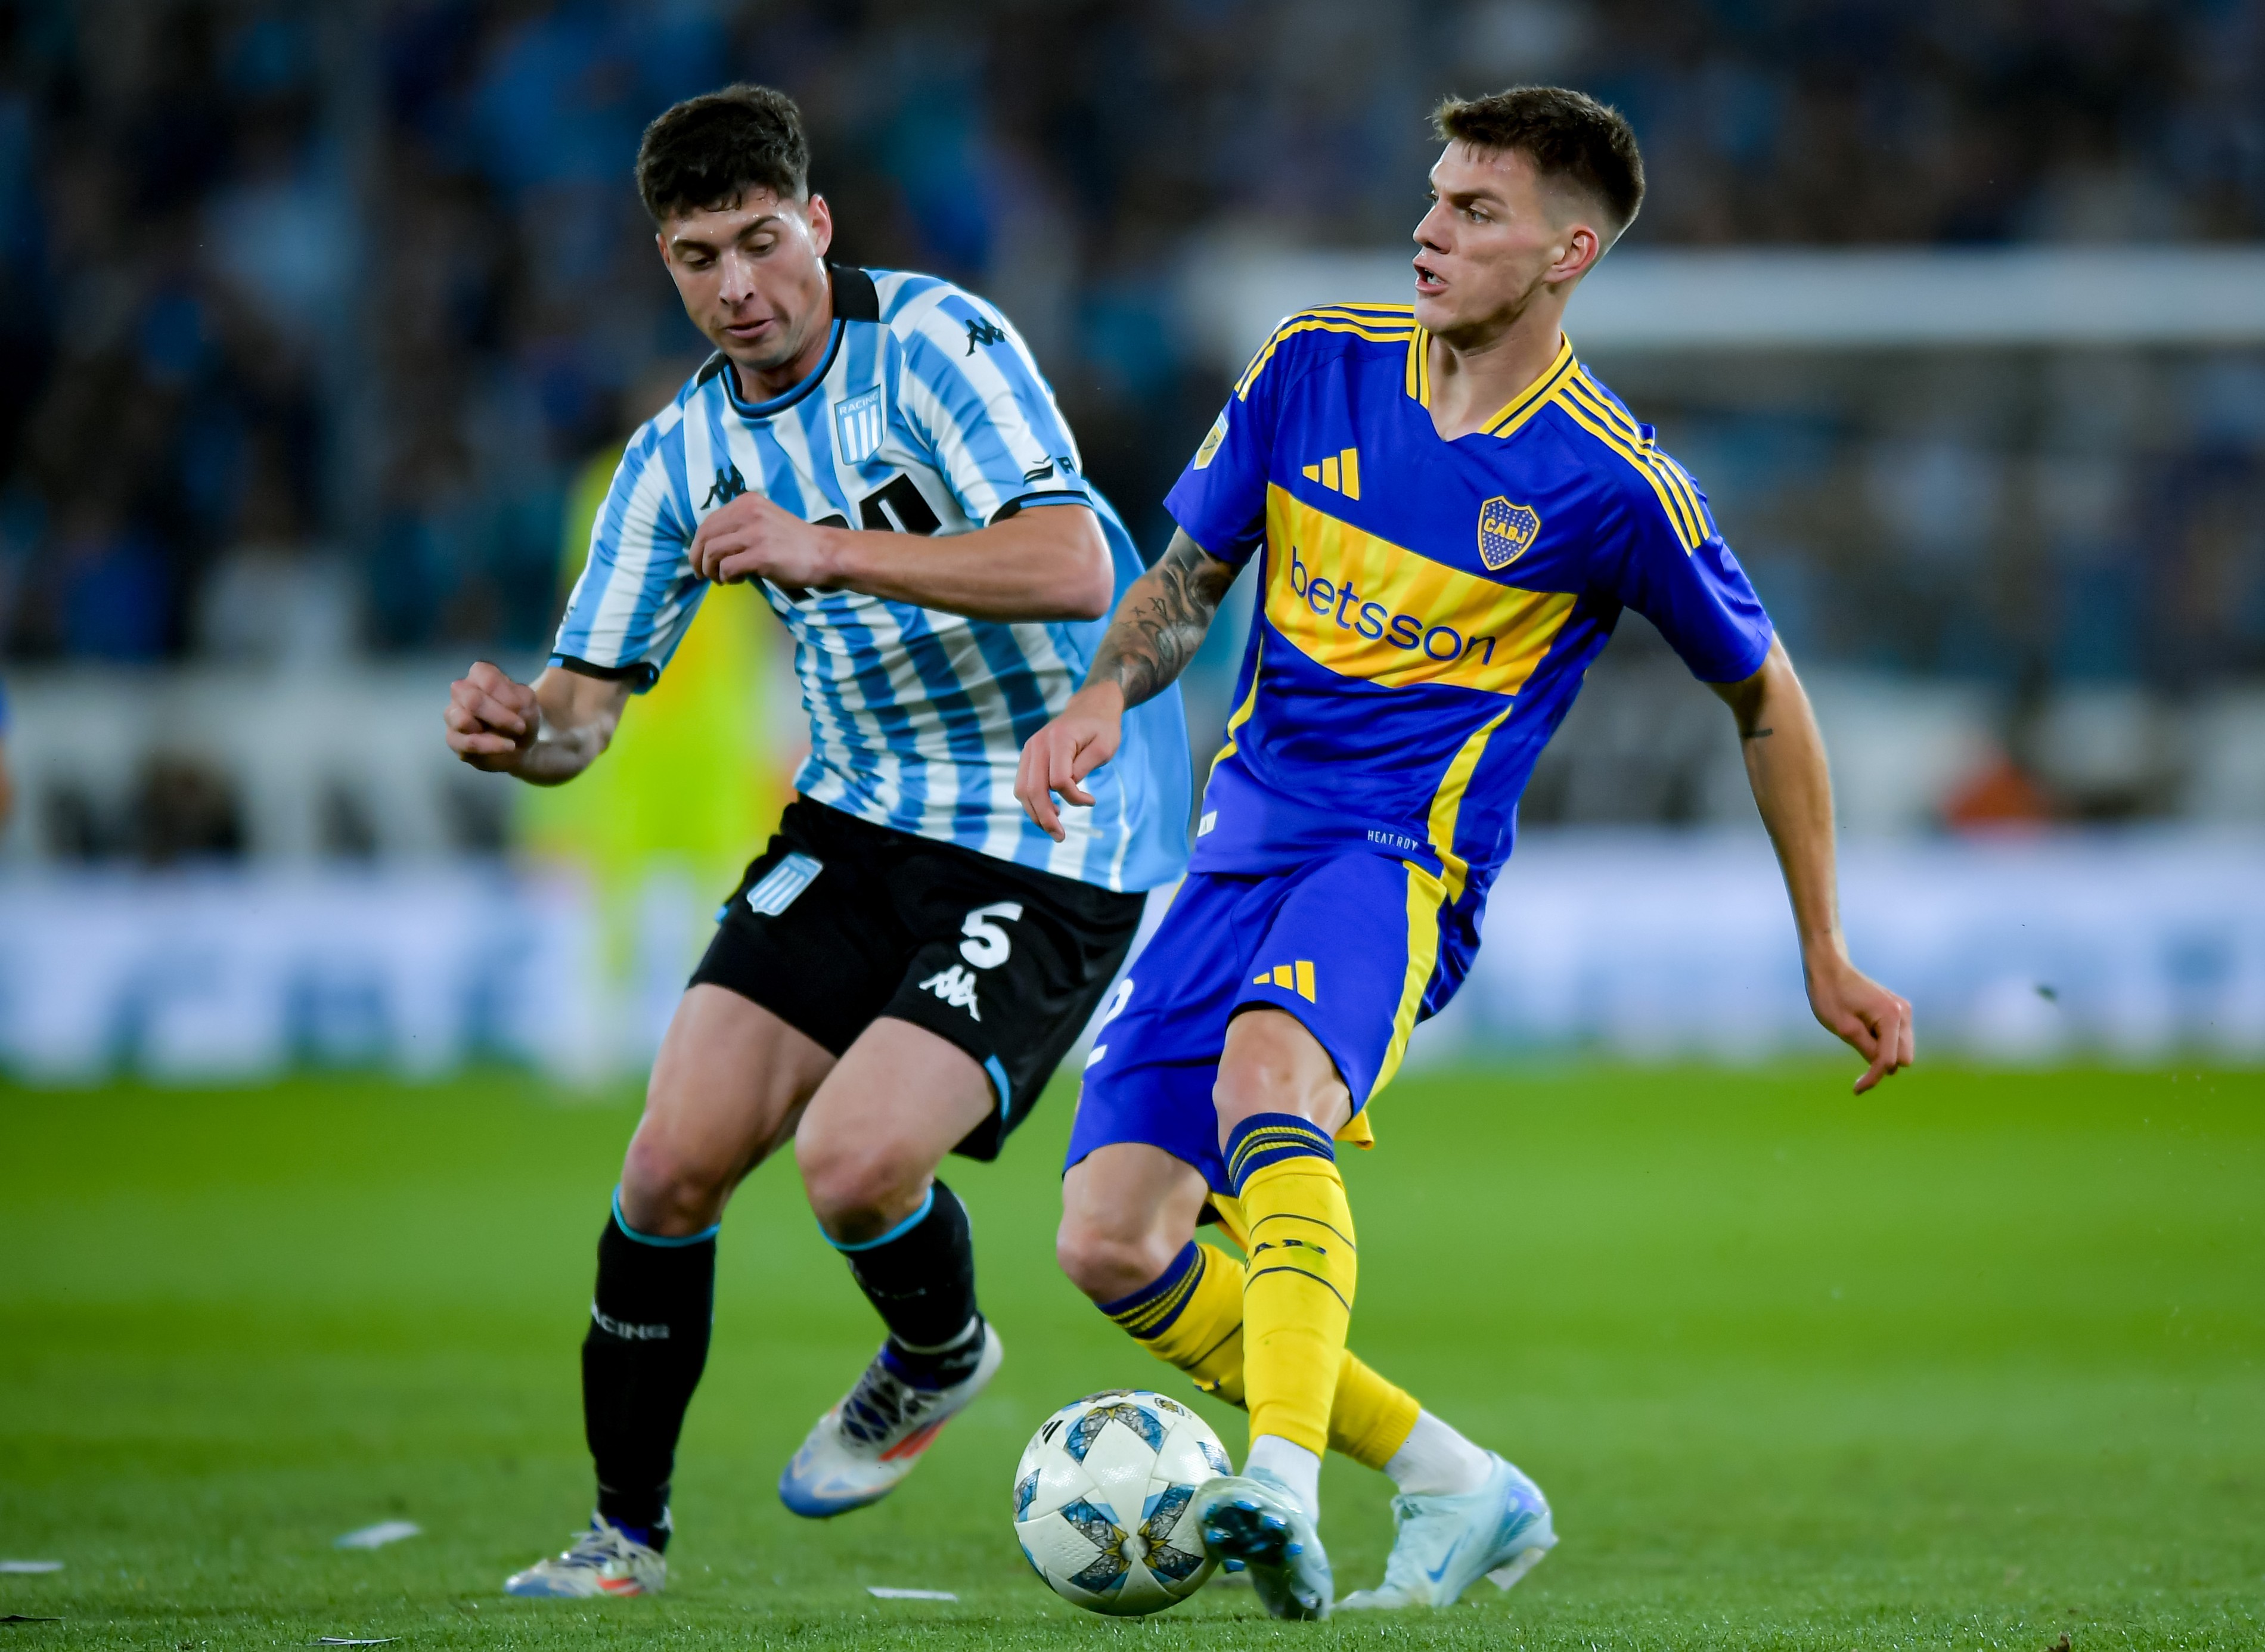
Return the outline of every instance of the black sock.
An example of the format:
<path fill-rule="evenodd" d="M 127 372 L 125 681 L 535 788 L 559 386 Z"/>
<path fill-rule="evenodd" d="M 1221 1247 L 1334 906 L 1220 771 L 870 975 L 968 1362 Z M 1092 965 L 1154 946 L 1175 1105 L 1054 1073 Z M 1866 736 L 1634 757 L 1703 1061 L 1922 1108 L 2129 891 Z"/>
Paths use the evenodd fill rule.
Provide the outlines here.
<path fill-rule="evenodd" d="M 665 1549 L 668 1535 L 667 1506 L 674 1451 L 686 1408 L 703 1372 L 711 1334 L 717 1230 L 688 1238 L 658 1239 L 633 1234 L 623 1220 L 617 1197 L 600 1241 L 592 1323 L 581 1350 L 586 1436 L 598 1474 L 598 1512 L 637 1540 Z"/>
<path fill-rule="evenodd" d="M 922 1209 L 880 1239 L 858 1245 L 840 1245 L 859 1284 L 887 1325 L 891 1335 L 882 1357 L 906 1380 L 921 1387 L 940 1388 L 965 1379 L 979 1363 L 986 1338 L 976 1303 L 972 1234 L 965 1207 L 949 1188 L 938 1179 Z"/>

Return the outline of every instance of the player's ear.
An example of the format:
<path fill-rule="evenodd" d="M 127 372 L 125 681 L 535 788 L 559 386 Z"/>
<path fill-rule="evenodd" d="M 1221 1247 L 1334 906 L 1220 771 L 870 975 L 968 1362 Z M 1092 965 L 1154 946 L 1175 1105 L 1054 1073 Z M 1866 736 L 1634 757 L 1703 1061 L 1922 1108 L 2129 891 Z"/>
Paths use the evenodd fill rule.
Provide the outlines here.
<path fill-rule="evenodd" d="M 822 259 L 830 249 L 832 236 L 830 208 L 823 194 L 813 194 L 810 197 L 806 211 L 812 244 L 817 253 Z"/>
<path fill-rule="evenodd" d="M 1602 256 L 1606 243 L 1597 229 L 1586 222 L 1577 220 L 1565 231 L 1564 249 L 1548 273 L 1548 279 L 1555 282 L 1572 282 L 1585 274 Z"/>

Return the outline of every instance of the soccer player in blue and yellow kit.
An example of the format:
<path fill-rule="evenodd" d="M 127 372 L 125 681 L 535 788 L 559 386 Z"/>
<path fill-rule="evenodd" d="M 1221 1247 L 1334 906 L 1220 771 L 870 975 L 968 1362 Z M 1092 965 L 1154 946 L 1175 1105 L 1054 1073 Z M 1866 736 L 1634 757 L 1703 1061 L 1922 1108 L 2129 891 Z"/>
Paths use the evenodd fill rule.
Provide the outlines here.
<path fill-rule="evenodd" d="M 1574 91 L 1524 88 L 1439 107 L 1432 206 L 1417 228 L 1414 303 L 1332 305 L 1290 317 L 1264 345 L 1167 502 L 1181 529 L 1163 560 L 1130 590 L 1079 694 L 1024 749 L 1017 793 L 1041 826 L 1061 829 L 1054 796 L 1085 805 L 1084 778 L 1116 752 L 1123 712 L 1168 684 L 1196 649 L 1226 589 L 1256 553 L 1262 586 L 1232 717 L 1201 808 L 1190 872 L 1153 942 L 1119 988 L 1089 1065 L 1070 1148 L 1059 1253 L 1070 1277 L 1135 1337 L 1251 1415 L 1245 1471 L 1204 1487 L 1198 1510 L 1213 1554 L 1243 1561 L 1276 1617 L 1325 1617 L 1334 1585 L 1316 1526 L 1319 1455 L 1330 1445 L 1394 1474 L 1398 1534 L 1383 1583 L 1347 1605 L 1447 1605 L 1483 1574 L 1508 1585 L 1555 1541 L 1547 1501 L 1515 1466 L 1469 1443 L 1346 1351 L 1358 1251 L 1333 1143 L 1370 1140 L 1366 1105 L 1400 1066 L 1413 1025 L 1446 1003 L 1470 967 L 1488 888 L 1511 851 L 1518 794 L 1625 607 L 1644 614 L 1734 713 L 1756 799 L 1784 868 L 1816 1015 L 1868 1059 L 1861 1092 L 1912 1059 L 1910 1006 L 1854 968 L 1837 918 L 1831 801 L 1822 741 L 1786 651 L 1692 479 L 1577 360 L 1559 323 L 1574 287 L 1636 213 L 1644 185 L 1635 138 L 1620 115 Z M 1247 1264 L 1191 1241 L 1207 1209 L 1244 1246 Z"/>

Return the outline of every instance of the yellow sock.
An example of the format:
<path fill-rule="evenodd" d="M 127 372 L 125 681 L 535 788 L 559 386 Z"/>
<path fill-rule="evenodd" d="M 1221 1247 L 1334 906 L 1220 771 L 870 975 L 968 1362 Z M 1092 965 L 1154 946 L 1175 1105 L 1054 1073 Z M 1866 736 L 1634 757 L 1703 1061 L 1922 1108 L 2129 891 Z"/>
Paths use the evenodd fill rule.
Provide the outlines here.
<path fill-rule="evenodd" d="M 1380 1473 L 1407 1442 L 1422 1410 L 1419 1403 L 1413 1396 L 1365 1364 L 1348 1350 L 1344 1354 L 1329 1418 L 1329 1447 Z"/>
<path fill-rule="evenodd" d="M 1103 1306 L 1103 1311 L 1159 1358 L 1190 1374 L 1200 1389 L 1236 1405 L 1242 1405 L 1242 1265 L 1217 1249 L 1190 1241 L 1161 1277 L 1140 1292 Z"/>
<path fill-rule="evenodd" d="M 1358 1270 L 1351 1212 L 1328 1135 L 1303 1118 L 1290 1114 L 1261 1114 L 1242 1120 L 1227 1141 L 1227 1167 L 1252 1241 L 1244 1294 L 1244 1385 L 1253 1439 L 1273 1435 L 1318 1454 L 1328 1449 L 1330 1415 L 1342 1369 Z"/>
<path fill-rule="evenodd" d="M 1157 1282 L 1103 1309 L 1159 1358 L 1189 1374 L 1201 1390 L 1239 1408 L 1244 1405 L 1242 1329 L 1246 1265 L 1220 1249 L 1191 1242 Z M 1344 1357 L 1329 1416 L 1329 1447 L 1380 1472 L 1407 1441 L 1421 1409 L 1417 1401 L 1347 1350 Z M 1228 1227 L 1239 1238 L 1239 1226 Z"/>

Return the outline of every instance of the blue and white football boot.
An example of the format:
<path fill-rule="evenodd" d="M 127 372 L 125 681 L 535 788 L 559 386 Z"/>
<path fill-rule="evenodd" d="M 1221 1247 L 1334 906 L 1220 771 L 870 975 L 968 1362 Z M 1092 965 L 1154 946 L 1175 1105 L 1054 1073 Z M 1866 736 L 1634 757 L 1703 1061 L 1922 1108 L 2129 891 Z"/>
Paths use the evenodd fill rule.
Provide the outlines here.
<path fill-rule="evenodd" d="M 1195 1509 L 1205 1550 L 1227 1568 L 1240 1561 L 1262 1603 L 1275 1619 L 1315 1620 L 1329 1617 L 1335 1590 L 1331 1568 L 1312 1517 L 1284 1481 L 1263 1469 L 1253 1469 L 1241 1475 L 1221 1476 L 1206 1482 L 1198 1490 Z"/>
<path fill-rule="evenodd" d="M 826 1518 L 866 1506 L 885 1496 L 909 1474 L 943 1427 L 977 1397 L 997 1372 L 1004 1358 L 998 1331 L 986 1321 L 984 1350 L 973 1372 L 960 1382 L 941 1389 L 922 1388 L 907 1382 L 890 1366 L 884 1354 L 877 1354 L 848 1395 L 819 1419 L 779 1478 L 778 1495 L 788 1510 L 809 1518 Z"/>
<path fill-rule="evenodd" d="M 602 1516 L 594 1513 L 590 1527 L 564 1553 L 543 1560 L 506 1579 L 505 1593 L 523 1597 L 586 1598 L 658 1593 L 665 1587 L 667 1566 L 659 1551 L 634 1540 Z"/>
<path fill-rule="evenodd" d="M 1474 1492 L 1453 1496 L 1397 1496 L 1392 1503 L 1397 1534 L 1380 1588 L 1351 1593 L 1342 1604 L 1345 1610 L 1395 1610 L 1418 1605 L 1447 1607 L 1482 1575 L 1506 1590 L 1540 1561 L 1556 1543 L 1549 1505 L 1539 1487 L 1498 1454 L 1489 1453 L 1493 1469 L 1486 1484 Z"/>

